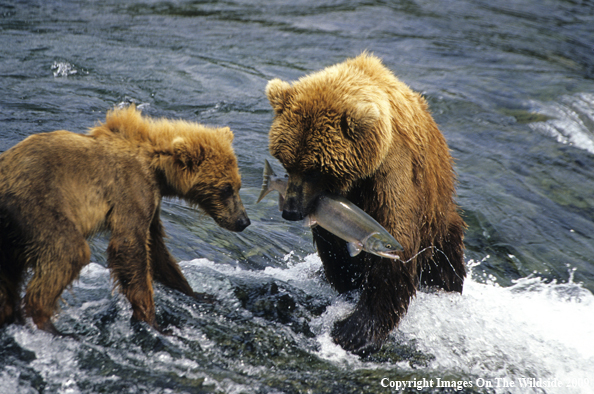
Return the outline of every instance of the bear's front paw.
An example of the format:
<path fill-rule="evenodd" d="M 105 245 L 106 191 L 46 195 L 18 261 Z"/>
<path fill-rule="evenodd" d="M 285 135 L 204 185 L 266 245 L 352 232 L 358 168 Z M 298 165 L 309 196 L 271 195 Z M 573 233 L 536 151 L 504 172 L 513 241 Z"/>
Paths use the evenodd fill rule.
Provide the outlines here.
<path fill-rule="evenodd" d="M 366 314 L 355 311 L 352 315 L 341 321 L 336 322 L 331 334 L 336 343 L 346 350 L 363 357 L 376 352 L 380 349 L 384 341 L 385 336 L 383 330 L 379 329 L 372 319 Z"/>

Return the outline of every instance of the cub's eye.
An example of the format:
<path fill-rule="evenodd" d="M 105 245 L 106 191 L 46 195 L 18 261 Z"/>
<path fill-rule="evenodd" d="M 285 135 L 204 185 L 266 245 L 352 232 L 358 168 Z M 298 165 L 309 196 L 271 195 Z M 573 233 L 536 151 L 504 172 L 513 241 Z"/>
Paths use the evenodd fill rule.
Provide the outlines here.
<path fill-rule="evenodd" d="M 225 199 L 229 198 L 233 196 L 233 189 L 231 185 L 225 185 L 220 191 L 220 195 L 221 199 Z"/>

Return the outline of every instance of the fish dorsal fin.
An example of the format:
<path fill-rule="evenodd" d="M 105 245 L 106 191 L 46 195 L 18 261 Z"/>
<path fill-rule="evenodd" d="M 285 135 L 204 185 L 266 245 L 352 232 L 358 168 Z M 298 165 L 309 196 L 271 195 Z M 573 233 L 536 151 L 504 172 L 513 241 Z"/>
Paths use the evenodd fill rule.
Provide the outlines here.
<path fill-rule="evenodd" d="M 362 250 L 363 249 L 356 244 L 351 242 L 352 243 L 347 243 L 347 248 L 349 253 L 351 257 L 357 256 Z"/>

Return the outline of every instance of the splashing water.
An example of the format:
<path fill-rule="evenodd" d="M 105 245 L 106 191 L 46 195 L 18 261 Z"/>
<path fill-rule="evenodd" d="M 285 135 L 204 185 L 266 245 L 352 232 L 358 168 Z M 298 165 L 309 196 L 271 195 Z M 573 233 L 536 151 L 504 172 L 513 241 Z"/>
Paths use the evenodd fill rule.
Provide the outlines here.
<path fill-rule="evenodd" d="M 444 372 L 459 372 L 494 382 L 498 378 L 513 381 L 523 378 L 558 379 L 570 385 L 575 379 L 594 377 L 594 346 L 588 338 L 593 338 L 592 313 L 594 309 L 594 296 L 576 283 L 544 283 L 539 277 L 528 277 L 516 281 L 513 286 L 504 288 L 492 283 L 481 284 L 471 279 L 466 281 L 463 295 L 420 293 L 410 309 L 399 330 L 406 340 L 416 340 L 421 350 L 435 354 L 434 368 Z M 551 392 L 566 392 L 565 384 L 560 390 Z M 583 388 L 590 390 L 592 386 Z"/>
<path fill-rule="evenodd" d="M 416 365 L 409 360 L 384 362 L 373 358 L 362 359 L 346 352 L 332 341 L 330 334 L 334 322 L 348 314 L 355 306 L 353 298 L 337 295 L 320 275 L 322 264 L 317 254 L 300 259 L 289 253 L 283 260 L 286 268 L 267 268 L 261 271 L 249 270 L 201 259 L 180 263 L 195 291 L 214 293 L 227 312 L 218 312 L 206 323 L 198 321 L 212 312 L 187 306 L 182 307 L 199 325 L 189 323 L 173 329 L 177 336 L 162 339 L 154 332 L 140 338 L 128 327 L 129 307 L 121 295 L 116 295 L 115 302 L 107 298 L 97 300 L 97 294 L 107 295 L 111 285 L 108 270 L 94 262 L 84 269 L 72 292 L 76 298 L 95 293 L 88 301 L 74 302 L 60 313 L 75 327 L 87 327 L 94 314 L 100 321 L 114 319 L 108 333 L 87 329 L 86 337 L 78 341 L 51 338 L 47 333 L 11 325 L 6 331 L 24 351 L 34 353 L 34 358 L 28 365 L 49 387 L 61 393 L 86 392 L 88 367 L 85 354 L 90 352 L 103 361 L 94 362 L 121 365 L 103 377 L 95 376 L 101 384 L 126 385 L 117 371 L 129 369 L 136 370 L 136 365 L 145 365 L 152 371 L 209 384 L 225 392 L 243 392 L 258 382 L 243 382 L 238 378 L 221 378 L 204 366 L 208 359 L 228 359 L 220 339 L 213 337 L 209 330 L 222 330 L 223 343 L 246 333 L 242 320 L 253 321 L 264 333 L 263 341 L 289 335 L 295 342 L 299 352 L 306 352 L 344 373 L 351 371 L 383 371 L 387 379 L 411 375 L 417 380 L 457 379 L 479 387 L 489 387 L 490 392 L 512 393 L 541 392 L 538 388 L 502 387 L 512 382 L 517 386 L 525 379 L 538 379 L 548 382 L 558 380 L 564 386 L 545 389 L 546 393 L 566 393 L 572 384 L 571 392 L 592 394 L 594 386 L 594 344 L 590 339 L 594 336 L 594 295 L 570 278 L 567 283 L 545 282 L 535 274 L 518 280 L 510 287 L 501 287 L 490 277 L 479 279 L 478 262 L 469 261 L 469 272 L 462 295 L 435 291 L 420 291 L 411 303 L 407 314 L 385 345 L 407 347 L 427 361 Z M 287 324 L 279 325 L 256 316 L 255 311 L 243 308 L 237 292 L 237 283 L 275 283 L 278 287 L 277 294 L 287 290 L 293 298 L 324 300 L 325 312 L 310 317 L 311 339 L 287 329 Z M 8 367 L 0 374 L 0 388 L 5 392 L 35 392 L 32 388 L 23 386 L 18 367 Z M 250 376 L 264 374 L 262 367 L 240 354 L 230 367 Z M 174 292 L 157 296 L 180 308 Z M 148 352 L 145 342 L 165 343 Z"/>
<path fill-rule="evenodd" d="M 538 122 L 528 125 L 533 129 L 555 137 L 560 142 L 564 144 L 575 146 L 594 154 L 594 94 L 588 93 L 580 93 L 572 96 L 564 96 L 557 102 L 543 103 L 531 102 L 537 112 L 546 116 L 553 118 L 544 122 Z"/>
<path fill-rule="evenodd" d="M 414 343 L 418 351 L 433 355 L 433 359 L 426 368 L 410 367 L 407 361 L 399 363 L 396 367 L 415 371 L 417 378 L 441 376 L 457 376 L 470 382 L 502 392 L 520 393 L 533 388 L 517 387 L 529 378 L 560 382 L 561 387 L 547 388 L 546 393 L 594 393 L 594 344 L 590 339 L 594 337 L 594 295 L 573 281 L 573 271 L 568 283 L 546 282 L 535 275 L 517 280 L 512 287 L 501 287 L 490 278 L 482 283 L 473 278 L 473 269 L 479 264 L 469 261 L 469 272 L 462 295 L 443 292 L 419 292 L 411 303 L 408 312 L 391 336 L 396 343 Z M 352 310 L 353 305 L 338 299 L 317 322 L 319 329 L 320 357 L 354 368 L 367 368 L 371 366 L 333 344 L 329 335 L 333 322 Z M 506 388 L 511 381 L 516 386 Z"/>
<path fill-rule="evenodd" d="M 53 72 L 54 77 L 66 77 L 68 76 L 77 74 L 78 72 L 72 64 L 65 62 L 54 62 L 51 68 Z"/>

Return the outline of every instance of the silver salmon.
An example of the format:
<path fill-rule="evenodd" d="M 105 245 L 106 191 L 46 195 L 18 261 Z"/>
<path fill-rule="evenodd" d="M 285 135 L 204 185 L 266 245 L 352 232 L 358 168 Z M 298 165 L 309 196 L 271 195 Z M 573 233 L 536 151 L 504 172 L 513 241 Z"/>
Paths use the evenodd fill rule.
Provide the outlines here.
<path fill-rule="evenodd" d="M 374 219 L 354 204 L 345 198 L 337 195 L 322 195 L 319 199 L 314 210 L 305 220 L 306 224 L 311 227 L 318 225 L 347 242 L 347 248 L 351 256 L 355 256 L 364 251 L 386 258 L 399 259 L 399 254 L 403 249 L 399 242 L 383 227 Z M 262 189 L 257 201 L 258 203 L 271 191 L 279 191 L 279 210 L 282 211 L 288 180 L 288 176 L 280 177 L 275 174 L 267 160 L 265 160 L 264 176 Z"/>

